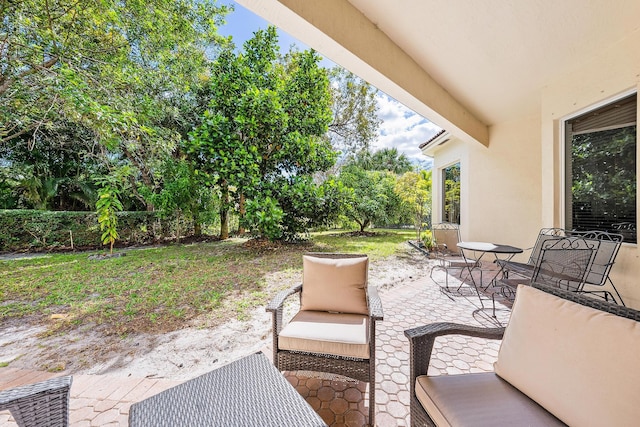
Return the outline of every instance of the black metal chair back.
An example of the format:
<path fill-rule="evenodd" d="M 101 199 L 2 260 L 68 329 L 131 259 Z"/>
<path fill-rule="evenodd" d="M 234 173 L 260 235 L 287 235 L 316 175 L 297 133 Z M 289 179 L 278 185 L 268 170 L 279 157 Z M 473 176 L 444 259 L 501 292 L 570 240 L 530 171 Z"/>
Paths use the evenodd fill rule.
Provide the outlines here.
<path fill-rule="evenodd" d="M 544 243 L 548 240 L 554 240 L 560 237 L 565 237 L 565 230 L 558 228 L 542 228 L 531 251 L 529 261 L 526 263 L 532 266 L 537 265 L 541 252 Z"/>
<path fill-rule="evenodd" d="M 542 244 L 540 256 L 536 265 L 531 281 L 558 287 L 562 287 L 575 292 L 580 292 L 585 282 L 600 243 L 598 240 L 585 239 L 581 237 L 561 237 L 553 239 L 548 239 Z"/>

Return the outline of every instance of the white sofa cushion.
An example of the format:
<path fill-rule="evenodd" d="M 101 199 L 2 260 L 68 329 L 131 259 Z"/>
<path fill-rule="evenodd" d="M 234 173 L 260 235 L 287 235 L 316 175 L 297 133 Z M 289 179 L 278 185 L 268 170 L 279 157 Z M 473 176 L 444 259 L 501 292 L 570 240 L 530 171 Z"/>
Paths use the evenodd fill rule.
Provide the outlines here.
<path fill-rule="evenodd" d="M 637 426 L 640 419 L 640 322 L 617 316 L 562 299 L 531 287 L 520 285 L 494 368 L 496 373 L 568 425 L 583 426 Z"/>
<path fill-rule="evenodd" d="M 279 335 L 278 344 L 279 349 L 284 350 L 298 351 L 369 359 L 369 317 L 365 315 L 308 311 L 300 311 L 293 318 L 282 330 Z"/>
<path fill-rule="evenodd" d="M 301 310 L 324 311 L 359 314 L 369 314 L 366 291 L 368 268 L 368 257 L 342 258 L 338 259 L 317 257 L 306 255 L 303 258 L 303 284 L 301 298 Z"/>

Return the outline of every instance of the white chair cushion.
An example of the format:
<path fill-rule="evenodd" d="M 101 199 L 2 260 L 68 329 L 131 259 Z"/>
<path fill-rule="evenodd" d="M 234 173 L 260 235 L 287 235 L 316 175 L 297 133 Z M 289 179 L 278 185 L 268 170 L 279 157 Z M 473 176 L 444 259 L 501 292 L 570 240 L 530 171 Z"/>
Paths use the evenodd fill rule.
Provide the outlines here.
<path fill-rule="evenodd" d="M 293 318 L 282 330 L 279 335 L 278 344 L 279 349 L 284 350 L 298 351 L 369 359 L 369 317 L 365 315 L 308 311 L 300 311 Z"/>
<path fill-rule="evenodd" d="M 346 258 L 335 259 L 317 257 L 306 255 L 303 258 L 303 282 L 301 298 L 301 310 L 324 311 L 360 314 L 369 314 L 366 290 L 367 283 L 368 257 Z"/>
<path fill-rule="evenodd" d="M 625 426 L 638 425 L 640 417 L 640 323 L 562 299 L 531 287 L 520 285 L 494 368 L 496 373 L 568 425 L 583 426 Z"/>

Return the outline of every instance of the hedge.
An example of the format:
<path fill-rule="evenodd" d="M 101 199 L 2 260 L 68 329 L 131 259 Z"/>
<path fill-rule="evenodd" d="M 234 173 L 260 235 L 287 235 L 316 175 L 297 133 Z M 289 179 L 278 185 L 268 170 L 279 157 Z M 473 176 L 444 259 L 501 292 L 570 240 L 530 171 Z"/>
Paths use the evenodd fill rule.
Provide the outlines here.
<path fill-rule="evenodd" d="M 100 239 L 101 234 L 95 212 L 46 211 L 32 210 L 0 210 L 0 252 L 9 251 L 66 249 L 102 247 Z M 168 239 L 175 237 L 176 230 L 180 230 L 179 234 L 184 235 L 192 232 L 191 225 L 175 219 L 161 220 L 156 212 L 118 212 L 118 231 L 119 237 L 116 246 L 139 244 L 146 244 Z"/>

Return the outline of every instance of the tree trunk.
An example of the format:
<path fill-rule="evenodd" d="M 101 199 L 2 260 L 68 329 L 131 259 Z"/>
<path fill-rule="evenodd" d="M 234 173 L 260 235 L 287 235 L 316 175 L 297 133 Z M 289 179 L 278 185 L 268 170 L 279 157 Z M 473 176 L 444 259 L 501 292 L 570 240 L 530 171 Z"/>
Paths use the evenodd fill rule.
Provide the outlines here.
<path fill-rule="evenodd" d="M 246 201 L 245 197 L 243 193 L 241 193 L 239 197 L 239 214 L 240 218 L 239 219 L 238 234 L 241 235 L 245 234 L 245 228 L 243 224 L 243 222 L 246 212 Z"/>
<path fill-rule="evenodd" d="M 199 218 L 194 218 L 193 221 L 194 232 L 194 236 L 198 237 L 202 235 L 202 230 Z"/>
<path fill-rule="evenodd" d="M 228 185 L 225 183 L 221 185 L 221 195 L 220 218 L 220 222 L 221 226 L 220 233 L 220 239 L 225 240 L 229 238 L 229 220 L 228 216 L 229 206 L 229 194 Z"/>
<path fill-rule="evenodd" d="M 202 232 L 202 230 L 200 220 L 200 211 L 199 207 L 195 202 L 191 207 L 191 209 L 190 209 L 192 217 L 193 233 L 195 237 L 201 236 Z"/>

